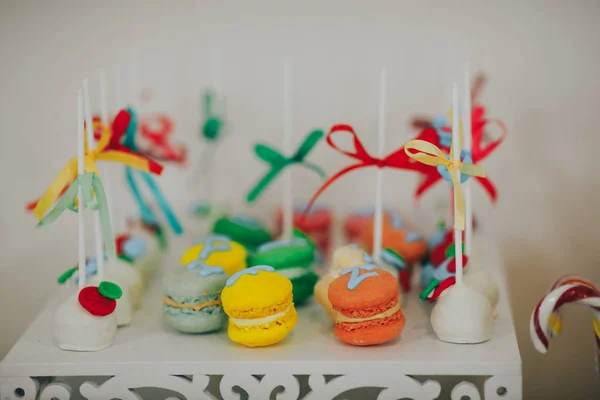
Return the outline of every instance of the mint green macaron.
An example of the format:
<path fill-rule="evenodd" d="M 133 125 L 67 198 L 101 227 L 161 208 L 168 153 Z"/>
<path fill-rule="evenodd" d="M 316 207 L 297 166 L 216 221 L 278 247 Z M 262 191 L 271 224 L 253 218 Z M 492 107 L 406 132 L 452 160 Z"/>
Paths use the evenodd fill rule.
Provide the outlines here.
<path fill-rule="evenodd" d="M 179 331 L 187 333 L 205 333 L 219 330 L 226 325 L 227 317 L 221 305 L 221 292 L 229 276 L 220 268 L 212 267 L 205 269 L 201 266 L 190 265 L 191 269 L 185 266 L 177 267 L 166 276 L 163 282 L 163 316 L 166 324 Z"/>

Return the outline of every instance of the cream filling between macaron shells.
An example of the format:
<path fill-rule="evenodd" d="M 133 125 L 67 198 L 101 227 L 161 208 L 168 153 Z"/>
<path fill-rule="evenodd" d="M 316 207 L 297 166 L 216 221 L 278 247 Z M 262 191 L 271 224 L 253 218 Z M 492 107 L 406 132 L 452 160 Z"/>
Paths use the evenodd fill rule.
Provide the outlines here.
<path fill-rule="evenodd" d="M 288 268 L 279 270 L 275 270 L 275 272 L 280 274 L 291 280 L 300 277 L 309 273 L 310 269 L 305 268 L 301 267 L 297 267 L 293 268 Z"/>
<path fill-rule="evenodd" d="M 337 312 L 336 321 L 338 323 L 358 323 L 377 319 L 381 319 L 389 317 L 393 315 L 400 310 L 400 303 L 395 303 L 397 304 L 382 313 L 374 315 L 369 317 L 361 318 L 351 318 L 346 316 L 339 312 Z"/>
<path fill-rule="evenodd" d="M 285 316 L 289 312 L 292 307 L 291 303 L 286 309 L 279 313 L 264 317 L 252 319 L 246 319 L 230 318 L 230 322 L 236 325 L 241 326 L 251 326 L 267 324 L 272 322 Z"/>

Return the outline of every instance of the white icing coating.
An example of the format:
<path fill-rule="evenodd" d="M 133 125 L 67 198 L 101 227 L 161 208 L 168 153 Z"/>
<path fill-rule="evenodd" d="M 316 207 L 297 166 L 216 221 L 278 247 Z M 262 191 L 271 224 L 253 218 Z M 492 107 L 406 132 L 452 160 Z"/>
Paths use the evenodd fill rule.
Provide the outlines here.
<path fill-rule="evenodd" d="M 478 291 L 463 284 L 457 284 L 445 290 L 436 301 L 431 314 L 431 323 L 434 330 L 439 339 L 444 342 L 472 344 L 484 342 L 491 339 L 493 335 L 493 322 L 492 309 L 486 297 Z"/>
<path fill-rule="evenodd" d="M 141 275 L 144 286 L 145 288 L 150 279 L 163 263 L 163 252 L 158 245 L 156 236 L 142 229 L 137 229 L 131 233 L 131 236 L 143 237 L 146 241 L 146 246 L 147 250 L 144 256 L 139 259 L 136 259 L 134 265 Z"/>
<path fill-rule="evenodd" d="M 260 318 L 250 319 L 246 319 L 230 318 L 230 322 L 234 323 L 235 325 L 242 326 L 253 326 L 267 324 L 284 317 L 291 309 L 292 305 L 290 305 L 283 311 L 279 313 L 264 317 Z"/>
<path fill-rule="evenodd" d="M 500 292 L 498 286 L 489 272 L 482 268 L 484 257 L 482 246 L 478 245 L 477 241 L 474 239 L 472 250 L 472 254 L 465 269 L 463 281 L 466 285 L 482 293 L 488 300 L 494 311 L 499 301 Z"/>
<path fill-rule="evenodd" d="M 302 276 L 305 275 L 310 272 L 310 269 L 298 267 L 294 268 L 288 268 L 274 271 L 282 275 L 291 280 Z"/>
<path fill-rule="evenodd" d="M 105 265 L 106 269 L 104 278 L 102 279 L 96 274 L 86 279 L 86 286 L 97 286 L 103 281 L 109 281 L 114 283 L 121 287 L 123 294 L 117 302 L 117 307 L 115 311 L 118 326 L 125 326 L 130 324 L 132 320 L 133 311 L 141 306 L 141 302 L 143 294 L 143 286 L 141 276 L 138 270 L 130 264 L 121 260 L 110 259 L 105 261 Z"/>
<path fill-rule="evenodd" d="M 72 351 L 98 351 L 111 346 L 114 340 L 117 329 L 117 323 L 115 313 L 103 317 L 93 316 L 80 305 L 78 299 L 78 292 L 68 298 L 66 302 L 59 307 L 55 316 L 54 327 L 55 325 L 55 338 L 60 349 Z"/>
<path fill-rule="evenodd" d="M 475 271 L 470 271 L 465 273 L 463 280 L 464 284 L 482 293 L 488 300 L 493 310 L 495 310 L 499 300 L 500 294 L 498 286 L 491 276 L 491 274 L 484 270 L 477 270 Z"/>

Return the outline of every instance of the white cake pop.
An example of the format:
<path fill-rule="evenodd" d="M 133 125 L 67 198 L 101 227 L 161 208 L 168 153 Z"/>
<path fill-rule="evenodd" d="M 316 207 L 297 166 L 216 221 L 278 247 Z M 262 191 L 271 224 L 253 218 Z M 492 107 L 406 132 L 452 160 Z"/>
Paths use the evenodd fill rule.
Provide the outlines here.
<path fill-rule="evenodd" d="M 141 221 L 128 221 L 128 236 L 132 238 L 139 238 L 143 240 L 144 244 L 144 252 L 132 260 L 134 266 L 140 273 L 144 286 L 147 286 L 149 281 L 162 266 L 164 262 L 164 246 L 160 242 L 163 238 L 164 232 L 152 231 L 154 229 L 163 229 L 158 227 L 144 226 Z"/>
<path fill-rule="evenodd" d="M 493 334 L 493 323 L 492 308 L 487 298 L 481 293 L 463 283 L 463 256 L 462 251 L 463 231 L 465 224 L 465 203 L 461 187 L 467 175 L 478 176 L 485 176 L 485 171 L 479 167 L 471 163 L 469 154 L 462 151 L 459 134 L 460 122 L 458 108 L 458 86 L 454 82 L 452 97 L 452 149 L 450 157 L 446 158 L 441 150 L 431 143 L 416 140 L 408 142 L 405 146 L 408 155 L 412 158 L 427 165 L 435 166 L 444 179 L 452 183 L 454 198 L 454 229 L 453 236 L 455 254 L 454 261 L 455 276 L 451 276 L 443 280 L 433 279 L 426 290 L 422 293 L 421 298 L 431 301 L 437 300 L 431 315 L 431 323 L 436 334 L 440 340 L 455 343 L 479 343 L 491 339 Z M 410 153 L 411 149 L 417 149 L 418 153 Z M 472 225 L 470 220 L 466 225 Z"/>
<path fill-rule="evenodd" d="M 141 294 L 141 281 L 138 273 L 131 265 L 119 260 L 105 260 L 106 269 L 104 279 L 97 274 L 97 267 L 96 256 L 89 258 L 86 262 L 86 279 L 83 287 L 93 286 L 97 286 L 104 280 L 108 280 L 117 284 L 120 288 L 128 288 L 123 291 L 122 295 L 117 303 L 115 314 L 118 326 L 125 326 L 131 324 L 134 308 L 134 302 L 131 293 L 133 287 L 133 292 Z M 59 278 L 59 283 L 65 283 L 70 277 L 79 268 L 75 267 L 68 271 Z M 75 286 L 79 285 L 80 275 L 75 275 L 72 281 Z"/>
<path fill-rule="evenodd" d="M 91 291 L 98 291 L 98 287 L 87 287 L 79 293 L 70 296 L 68 300 L 59 307 L 55 316 L 55 338 L 59 347 L 64 350 L 75 351 L 98 351 L 112 346 L 117 329 L 117 321 L 116 314 L 110 309 L 115 310 L 114 299 L 104 298 L 100 293 L 90 296 Z M 90 308 L 91 312 L 82 305 L 80 299 L 83 295 L 95 309 Z"/>
<path fill-rule="evenodd" d="M 119 304 L 124 303 L 123 298 L 126 298 L 131 304 L 132 309 L 140 309 L 143 292 L 142 278 L 138 270 L 130 264 L 119 259 L 113 259 L 105 261 L 106 270 L 104 279 L 102 279 L 98 274 L 92 275 L 88 281 L 88 285 L 98 285 L 102 280 L 108 280 L 114 282 L 124 289 L 124 294 Z M 120 322 L 119 326 L 123 325 Z"/>
<path fill-rule="evenodd" d="M 440 293 L 431 314 L 431 323 L 434 330 L 439 339 L 446 342 L 471 344 L 484 342 L 491 339 L 493 334 L 493 320 L 491 307 L 487 299 L 480 292 L 462 284 L 455 284 L 447 288 Z"/>
<path fill-rule="evenodd" d="M 78 186 L 77 200 L 79 205 L 78 210 L 78 266 L 77 270 L 79 279 L 78 294 L 72 296 L 58 308 L 54 321 L 55 331 L 55 338 L 59 347 L 64 350 L 81 351 L 96 351 L 109 347 L 113 343 L 117 328 L 117 322 L 114 312 L 117 306 L 116 300 L 122 296 L 122 291 L 120 287 L 110 282 L 103 282 L 97 287 L 86 287 L 86 261 L 85 238 L 85 224 L 83 210 L 85 205 L 82 187 L 79 181 L 74 181 Z M 85 175 L 84 161 L 85 148 L 84 141 L 83 94 L 82 90 L 78 90 L 78 99 L 77 142 L 78 146 L 77 159 L 77 172 L 79 178 Z M 59 282 L 64 282 L 75 271 L 71 270 L 59 278 Z"/>
<path fill-rule="evenodd" d="M 477 245 L 477 241 L 474 241 L 471 251 L 472 254 L 469 258 L 469 264 L 465 269 L 464 284 L 482 293 L 488 300 L 493 310 L 495 310 L 500 296 L 499 287 L 489 272 L 482 268 L 481 262 L 483 261 L 482 247 Z"/>

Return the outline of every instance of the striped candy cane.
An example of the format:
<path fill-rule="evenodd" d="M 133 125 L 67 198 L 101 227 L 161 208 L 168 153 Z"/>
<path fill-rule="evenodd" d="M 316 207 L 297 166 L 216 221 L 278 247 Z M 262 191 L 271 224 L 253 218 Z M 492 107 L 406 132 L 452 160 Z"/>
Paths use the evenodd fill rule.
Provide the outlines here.
<path fill-rule="evenodd" d="M 537 305 L 532 314 L 530 322 L 530 336 L 536 350 L 542 353 L 546 353 L 549 346 L 549 339 L 559 335 L 561 328 L 561 307 L 567 304 L 573 303 L 587 306 L 591 308 L 594 314 L 593 324 L 596 344 L 596 354 L 597 368 L 600 373 L 600 291 L 595 285 L 585 278 L 574 276 L 566 276 L 556 281 L 551 288 L 549 292 Z"/>

